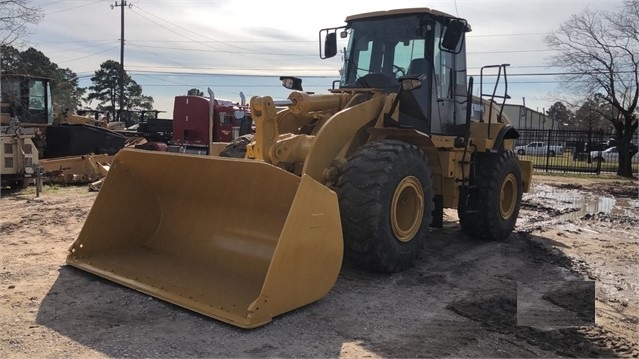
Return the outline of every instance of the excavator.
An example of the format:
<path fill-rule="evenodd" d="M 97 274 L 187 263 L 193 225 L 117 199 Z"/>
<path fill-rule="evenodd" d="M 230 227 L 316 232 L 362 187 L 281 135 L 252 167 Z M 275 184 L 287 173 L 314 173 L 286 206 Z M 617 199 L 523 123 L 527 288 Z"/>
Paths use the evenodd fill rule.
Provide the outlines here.
<path fill-rule="evenodd" d="M 3 165 L 2 174 L 9 172 L 14 175 L 9 185 L 15 188 L 26 188 L 35 176 L 35 164 L 46 182 L 66 184 L 91 182 L 105 175 L 108 165 L 114 154 L 126 144 L 126 137 L 108 129 L 109 124 L 91 117 L 72 114 L 68 111 L 54 112 L 51 84 L 53 79 L 37 76 L 1 73 L 2 91 L 0 98 L 0 135 L 6 144 L 0 150 Z M 10 143 L 16 146 L 12 151 Z"/>
<path fill-rule="evenodd" d="M 425 242 L 432 236 L 430 227 L 442 227 L 444 208 L 457 208 L 462 233 L 478 240 L 507 240 L 516 223 L 523 194 L 531 188 L 532 162 L 520 160 L 512 150 L 514 140 L 520 135 L 501 110 L 508 96 L 505 65 L 492 65 L 481 69 L 479 96 L 473 96 L 473 80 L 466 71 L 465 34 L 472 29 L 465 19 L 427 8 L 408 8 L 347 16 L 345 25 L 319 30 L 320 58 L 337 56 L 338 37 L 346 42 L 341 78 L 326 94 L 311 94 L 295 89 L 284 101 L 258 95 L 249 100 L 256 133 L 240 159 L 122 149 L 117 155 L 79 235 L 68 251 L 67 264 L 177 305 L 242 328 L 260 327 L 282 314 L 321 299 L 331 291 L 345 259 L 367 269 L 383 273 L 403 272 L 415 264 Z M 506 91 L 499 93 L 497 84 L 484 94 L 483 72 L 495 71 Z"/>

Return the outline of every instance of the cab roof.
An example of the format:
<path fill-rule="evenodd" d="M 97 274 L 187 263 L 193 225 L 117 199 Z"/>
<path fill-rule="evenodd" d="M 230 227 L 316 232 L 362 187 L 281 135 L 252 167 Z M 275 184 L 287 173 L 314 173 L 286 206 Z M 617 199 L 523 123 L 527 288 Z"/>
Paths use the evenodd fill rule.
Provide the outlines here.
<path fill-rule="evenodd" d="M 444 17 L 454 19 L 458 18 L 458 17 L 436 10 L 428 8 L 422 7 L 424 8 L 410 8 L 400 9 L 386 10 L 364 13 L 352 15 L 347 17 L 345 21 L 346 23 L 356 20 L 379 17 L 385 17 L 397 15 L 412 14 L 420 14 L 427 13 L 439 17 Z M 466 31 L 471 31 L 471 27 L 468 23 Z"/>

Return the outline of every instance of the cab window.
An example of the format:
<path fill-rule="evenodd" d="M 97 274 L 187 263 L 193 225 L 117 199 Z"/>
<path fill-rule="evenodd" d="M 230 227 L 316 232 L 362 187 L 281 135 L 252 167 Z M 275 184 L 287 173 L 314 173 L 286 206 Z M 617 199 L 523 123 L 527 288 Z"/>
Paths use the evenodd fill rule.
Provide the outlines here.
<path fill-rule="evenodd" d="M 233 117 L 226 113 L 221 112 L 223 113 L 220 113 L 220 123 L 226 125 L 232 125 L 233 123 Z"/>
<path fill-rule="evenodd" d="M 43 110 L 45 107 L 45 96 L 46 94 L 44 85 L 42 81 L 34 81 L 30 84 L 29 99 L 29 110 Z"/>

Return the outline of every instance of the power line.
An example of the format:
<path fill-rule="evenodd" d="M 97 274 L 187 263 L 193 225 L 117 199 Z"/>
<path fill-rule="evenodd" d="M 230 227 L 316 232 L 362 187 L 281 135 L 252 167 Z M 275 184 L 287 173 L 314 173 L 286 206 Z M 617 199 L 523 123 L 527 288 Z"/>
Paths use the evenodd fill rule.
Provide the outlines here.
<path fill-rule="evenodd" d="M 134 70 L 129 72 L 129 74 L 158 74 L 182 76 L 223 76 L 246 77 L 279 77 L 276 75 L 265 75 L 243 74 L 236 73 L 232 74 L 217 72 L 195 72 L 173 71 L 164 71 L 142 70 Z M 332 70 L 320 69 L 302 69 L 304 70 L 296 69 L 247 69 L 251 71 L 262 71 L 266 70 L 273 71 L 289 72 L 296 71 L 330 71 Z M 303 76 L 309 78 L 337 78 L 340 76 L 316 75 Z M 209 68 L 208 70 L 213 70 L 218 71 L 223 69 L 217 68 L 213 69 Z"/>
<path fill-rule="evenodd" d="M 153 48 L 171 50 L 199 52 L 221 53 L 236 54 L 266 55 L 293 56 L 314 57 L 318 56 L 315 52 L 307 54 L 300 53 L 264 52 L 256 52 L 250 51 L 244 52 L 223 50 L 219 49 L 211 50 L 203 49 L 185 48 L 164 46 L 142 45 L 137 43 L 137 41 L 129 41 L 130 45 L 134 44 L 139 47 Z M 534 49 L 530 50 L 515 50 L 493 51 L 466 52 L 468 54 L 490 54 L 513 53 L 524 53 L 547 52 L 557 51 L 556 50 L 546 49 Z"/>
<path fill-rule="evenodd" d="M 261 52 L 243 52 L 235 51 L 217 50 L 199 49 L 185 48 L 181 48 L 162 46 L 153 46 L 136 44 L 129 41 L 129 45 L 135 44 L 136 47 L 143 48 L 153 48 L 171 50 L 187 51 L 198 52 L 221 53 L 236 54 L 247 54 L 264 55 L 287 56 L 310 57 L 317 57 L 317 54 L 289 53 L 283 53 L 279 52 L 275 53 Z"/>
<path fill-rule="evenodd" d="M 103 40 L 79 40 L 59 41 L 40 41 L 37 43 L 42 44 L 68 44 L 66 43 L 73 44 L 81 43 L 102 42 L 111 42 L 114 40 L 112 39 L 108 39 Z"/>
<path fill-rule="evenodd" d="M 162 56 L 156 54 L 144 48 L 145 47 L 135 46 L 138 47 L 142 50 L 151 54 L 156 57 L 164 59 L 164 60 L 172 63 L 177 65 L 181 68 L 186 68 L 194 70 L 188 66 L 182 64 L 166 58 Z M 136 45 L 131 45 L 134 46 Z"/>
<path fill-rule="evenodd" d="M 553 52 L 558 50 L 548 49 L 533 49 L 531 50 L 512 50 L 494 51 L 490 51 L 466 52 L 466 54 L 470 54 L 474 55 L 481 54 L 493 54 L 514 53 L 526 53 L 547 52 Z"/>
<path fill-rule="evenodd" d="M 154 21 L 134 10 L 134 13 L 151 22 L 173 33 L 186 38 L 192 41 L 202 45 L 222 52 L 224 50 L 217 48 L 198 40 L 189 37 L 183 34 L 181 34 L 165 26 Z M 232 47 L 236 47 L 240 49 L 244 49 L 224 42 L 209 38 L 210 40 L 224 44 Z M 249 56 L 244 53 L 237 52 L 238 55 L 250 58 L 259 58 L 254 56 Z M 192 32 L 192 31 L 179 26 L 172 23 L 166 20 L 164 20 L 177 27 L 183 29 L 187 31 Z M 155 15 L 150 14 L 154 17 Z M 204 36 L 199 34 L 198 34 L 200 36 Z M 145 10 L 141 9 L 142 10 L 146 12 Z"/>
<path fill-rule="evenodd" d="M 554 72 L 508 73 L 507 77 L 549 76 L 583 75 L 593 75 L 597 73 L 593 72 L 571 72 L 565 71 L 563 72 Z M 330 68 L 292 68 L 288 69 L 266 68 L 242 68 L 243 71 L 336 71 L 336 69 Z M 193 75 L 198 73 L 187 72 L 183 71 L 145 70 L 134 70 L 135 72 L 167 74 L 186 75 Z M 210 67 L 206 68 L 192 68 L 192 70 L 204 71 L 209 70 L 219 71 L 220 70 L 238 70 L 235 68 L 230 68 Z M 212 73 L 217 75 L 240 76 L 260 76 L 258 75 L 234 74 Z M 132 65 L 129 67 L 138 68 L 148 68 L 153 66 Z M 484 74 L 484 77 L 492 77 L 497 76 L 497 74 Z M 472 73 L 468 76 L 480 77 L 480 73 Z M 337 76 L 319 76 L 322 77 L 339 77 Z M 632 73 L 632 71 L 627 71 L 627 73 Z"/>
<path fill-rule="evenodd" d="M 547 33 L 514 33 L 510 34 L 486 34 L 482 35 L 476 34 L 470 34 L 465 37 L 468 37 L 472 38 L 487 37 L 496 37 L 517 36 L 532 36 L 547 35 Z"/>
<path fill-rule="evenodd" d="M 172 25 L 180 29 L 208 39 L 214 42 L 216 42 L 232 47 L 244 50 L 248 50 L 247 49 L 233 45 L 233 44 L 215 39 L 192 31 L 192 30 L 183 27 L 176 24 L 171 21 L 167 20 L 155 15 L 144 9 L 138 6 L 137 8 L 154 17 Z M 196 42 L 201 43 L 201 41 L 191 39 L 183 34 L 178 33 L 163 26 L 151 20 L 136 12 L 140 16 L 176 34 Z"/>
<path fill-rule="evenodd" d="M 88 55 L 73 59 L 62 61 L 65 63 L 72 62 L 90 57 L 100 54 L 116 49 L 117 47 L 114 46 L 104 50 Z"/>
<path fill-rule="evenodd" d="M 215 42 L 227 44 L 230 46 L 235 46 L 231 44 L 251 44 L 274 43 L 309 43 L 316 44 L 318 40 L 261 40 L 227 40 L 227 42 L 222 42 L 216 39 L 206 40 L 195 40 L 188 38 L 185 40 L 171 40 L 135 39 L 131 39 L 128 41 L 145 42 L 174 43 L 186 43 L 197 42 L 203 44 L 209 42 Z M 474 37 L 500 37 L 545 35 L 545 33 L 505 33 L 501 34 L 496 34 L 474 35 L 470 34 L 466 35 L 467 38 Z M 93 40 L 79 40 L 57 41 L 40 42 L 43 44 L 54 43 L 75 43 L 84 42 L 107 41 L 111 41 L 113 40 L 99 39 L 95 39 Z M 155 22 L 135 11 L 137 9 L 144 10 L 138 6 L 137 7 L 130 9 L 138 15 L 151 22 L 166 29 L 171 32 L 184 37 L 183 35 L 167 28 Z M 171 23 L 172 25 L 203 37 L 203 35 L 193 32 L 187 29 Z"/>
<path fill-rule="evenodd" d="M 246 78 L 250 77 L 257 78 L 276 78 L 279 76 L 274 74 L 264 75 L 245 74 L 212 72 L 199 73 L 178 71 L 163 71 L 141 70 L 129 71 L 130 75 L 144 76 L 149 78 L 149 74 L 179 76 L 188 77 L 196 76 L 217 77 L 231 77 Z M 537 84 L 541 85 L 548 84 L 559 84 L 564 81 L 558 80 L 516 81 L 508 81 L 508 85 L 520 85 Z M 563 72 L 565 73 L 537 73 L 509 74 L 508 77 L 533 76 L 553 76 L 565 74 L 579 74 L 575 73 Z M 182 83 L 174 83 L 172 84 L 144 84 L 145 87 L 157 87 L 196 86 L 206 86 L 204 85 Z M 323 79 L 327 79 L 334 80 L 339 78 L 339 76 L 320 75 L 305 75 L 304 78 Z M 242 84 L 246 86 L 259 87 L 280 87 L 278 86 L 262 85 Z M 221 87 L 234 87 L 241 86 L 239 83 L 232 85 L 215 85 Z M 251 71 L 264 70 L 276 70 L 272 69 L 250 69 Z M 278 69 L 282 72 L 286 72 L 288 69 Z M 488 85 L 494 84 L 489 81 L 484 83 Z M 84 78 L 89 76 L 83 75 L 78 77 Z M 587 82 L 584 80 L 577 80 L 577 82 Z M 169 82 L 169 81 L 158 78 L 158 80 Z M 494 76 L 488 75 L 483 75 L 489 78 Z M 306 69 L 302 71 L 314 70 L 312 69 Z M 470 76 L 479 77 L 474 74 Z M 317 70 L 321 72 L 326 70 Z M 219 68 L 214 70 L 220 71 Z"/>
<path fill-rule="evenodd" d="M 254 55 L 270 55 L 293 56 L 317 56 L 314 51 L 312 54 L 293 53 L 271 52 L 258 52 L 247 50 L 245 52 L 225 50 L 220 48 L 208 46 L 205 41 L 199 41 L 195 40 L 189 41 L 166 41 L 144 40 L 134 40 L 128 39 L 127 44 L 141 47 L 185 51 L 220 53 L 239 54 Z M 521 49 L 519 50 L 480 51 L 470 51 L 466 54 L 478 55 L 485 54 L 527 53 L 544 52 L 552 52 L 558 50 L 546 49 Z M 210 48 L 212 50 L 203 49 L 187 48 L 166 46 L 146 45 L 140 44 L 146 42 L 177 43 L 191 43 L 195 42 Z M 63 44 L 68 43 L 75 44 L 83 42 L 111 42 L 114 40 L 88 40 L 84 41 L 57 41 L 39 42 L 39 44 Z M 316 43 L 316 41 L 282 41 L 286 43 L 296 42 L 301 43 Z M 244 43 L 259 43 L 257 42 L 245 41 Z"/>
<path fill-rule="evenodd" d="M 251 44 L 274 43 L 308 43 L 317 44 L 317 39 L 309 40 L 237 40 L 230 40 L 226 41 L 235 44 Z M 149 42 L 172 43 L 189 43 L 196 41 L 199 43 L 216 42 L 221 42 L 217 40 L 192 40 L 194 39 L 183 40 L 161 40 L 145 39 L 132 39 L 137 42 Z M 497 34 L 475 35 L 468 35 L 465 37 L 500 37 L 521 36 L 543 34 L 541 33 L 531 33 L 529 34 Z M 101 40 L 98 39 L 94 40 L 84 40 L 78 41 L 74 40 L 64 41 L 57 41 L 45 42 L 48 43 L 70 43 L 81 42 L 104 41 L 111 41 L 109 40 Z M 172 32 L 184 37 L 183 35 L 169 29 L 141 15 L 141 14 L 137 12 L 135 13 L 147 20 Z M 139 8 L 139 6 L 132 9 L 132 11 Z M 200 36 L 203 35 L 195 33 Z"/>
<path fill-rule="evenodd" d="M 75 51 L 80 50 L 97 47 L 102 47 L 106 45 L 104 44 L 97 44 L 95 45 L 85 46 L 77 48 L 74 48 L 56 51 L 50 52 L 49 51 L 48 55 L 53 55 L 58 54 Z"/>
<path fill-rule="evenodd" d="M 233 43 L 257 44 L 268 43 L 283 43 L 287 44 L 292 43 L 308 43 L 317 44 L 317 39 L 313 40 L 232 40 Z M 190 43 L 193 41 L 181 40 L 151 40 L 137 39 L 136 42 L 149 42 L 172 43 Z M 202 40 L 198 43 L 217 42 L 212 40 L 205 41 Z"/>
<path fill-rule="evenodd" d="M 517 76 L 576 76 L 581 75 L 588 76 L 604 74 L 607 74 L 607 72 L 601 71 L 598 72 L 596 71 L 572 72 L 565 71 L 567 72 L 538 73 L 508 73 L 507 75 L 508 77 Z M 632 74 L 636 72 L 629 70 L 627 71 L 617 71 L 616 74 Z M 499 75 L 497 74 L 484 74 L 484 78 L 485 76 L 494 77 Z M 472 74 L 468 75 L 478 77 L 480 74 Z"/>
<path fill-rule="evenodd" d="M 99 0 L 86 4 L 84 4 L 56 11 L 51 12 L 46 15 L 51 15 L 55 14 L 72 10 L 82 7 L 88 6 L 99 3 L 100 2 L 104 0 Z"/>
<path fill-rule="evenodd" d="M 278 75 L 231 74 L 215 72 L 197 73 L 178 71 L 154 71 L 137 70 L 128 72 L 132 75 L 154 78 L 154 77 L 149 74 L 178 76 L 186 78 L 195 76 L 202 77 L 212 77 L 260 78 L 277 78 Z M 203 85 L 190 83 L 180 83 L 160 78 L 155 78 L 160 81 L 169 82 L 169 84 L 144 84 L 145 87 L 168 87 L 191 86 L 207 86 Z M 546 84 L 559 84 L 564 81 L 558 80 L 536 81 L 511 81 L 507 82 L 511 85 Z M 243 86 L 260 87 L 280 87 L 276 85 L 238 84 L 230 85 L 218 84 L 217 87 L 232 87 Z M 338 79 L 338 76 L 316 75 L 305 75 L 304 78 L 315 79 L 328 79 L 333 80 Z M 541 73 L 536 74 L 512 74 L 508 77 L 527 76 L 531 76 L 535 75 L 542 76 L 549 76 L 555 74 Z M 92 76 L 90 74 L 77 76 L 80 78 L 86 78 Z M 495 84 L 488 81 L 484 83 L 487 85 Z M 279 70 L 283 72 L 287 70 L 283 69 Z M 492 77 L 486 75 L 484 77 Z M 584 82 L 585 80 L 580 80 Z"/>

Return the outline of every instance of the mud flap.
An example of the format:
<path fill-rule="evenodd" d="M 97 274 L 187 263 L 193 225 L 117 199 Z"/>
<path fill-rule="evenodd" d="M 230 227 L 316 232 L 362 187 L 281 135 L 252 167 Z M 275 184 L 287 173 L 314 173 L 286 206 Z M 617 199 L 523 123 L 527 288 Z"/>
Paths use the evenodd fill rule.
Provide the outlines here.
<path fill-rule="evenodd" d="M 274 166 L 257 161 L 125 149 L 118 153 L 84 225 L 67 258 L 70 265 L 194 311 L 240 327 L 251 328 L 266 324 L 275 316 L 320 299 L 332 288 L 340 271 L 343 250 L 342 235 L 337 196 L 333 191 L 308 176 L 299 177 Z"/>

